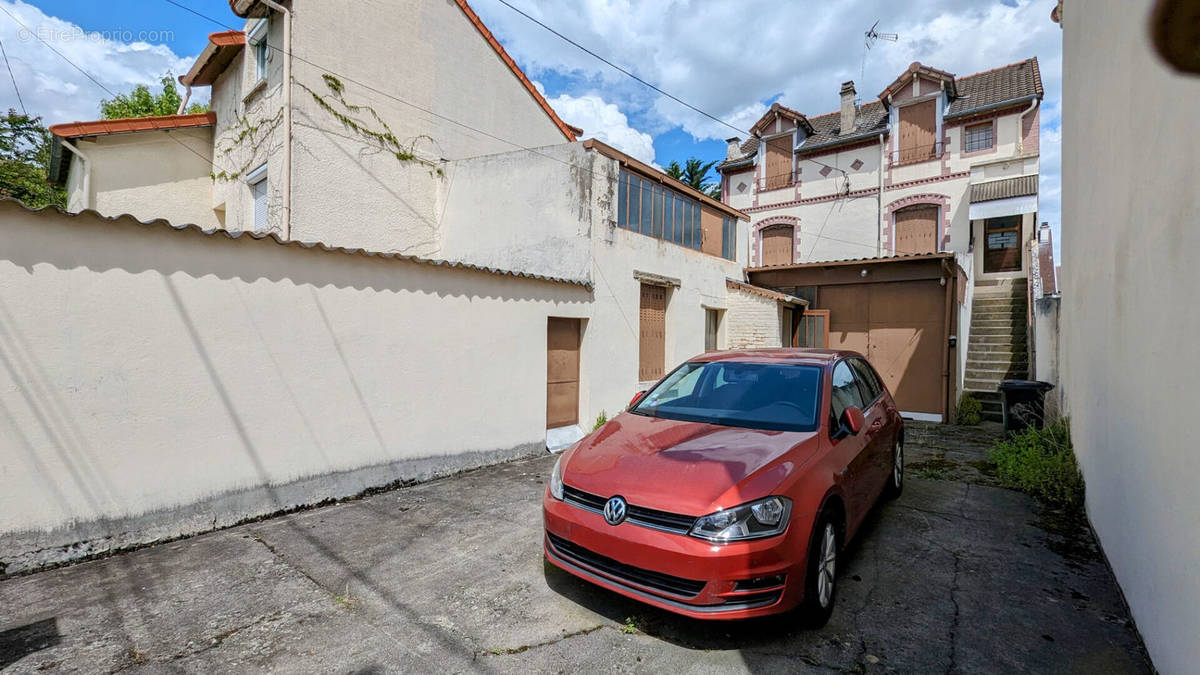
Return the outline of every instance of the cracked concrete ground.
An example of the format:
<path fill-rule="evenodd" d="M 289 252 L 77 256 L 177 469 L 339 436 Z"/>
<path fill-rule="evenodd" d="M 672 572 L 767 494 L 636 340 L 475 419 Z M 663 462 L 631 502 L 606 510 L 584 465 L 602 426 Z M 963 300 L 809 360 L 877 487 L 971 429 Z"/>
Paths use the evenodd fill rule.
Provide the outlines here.
<path fill-rule="evenodd" d="M 738 623 L 706 623 L 681 619 L 596 588 L 542 563 L 539 498 L 554 458 L 529 459 L 41 573 L 0 580 L 0 671 L 298 672 L 626 671 L 707 672 L 1151 672 L 1140 640 L 1087 527 L 1054 525 L 1025 495 L 992 486 L 981 461 L 995 430 L 912 425 L 908 450 L 911 466 L 935 461 L 942 471 L 912 472 L 903 497 L 876 509 L 847 553 L 836 610 L 826 628 L 802 631 L 788 618 Z"/>

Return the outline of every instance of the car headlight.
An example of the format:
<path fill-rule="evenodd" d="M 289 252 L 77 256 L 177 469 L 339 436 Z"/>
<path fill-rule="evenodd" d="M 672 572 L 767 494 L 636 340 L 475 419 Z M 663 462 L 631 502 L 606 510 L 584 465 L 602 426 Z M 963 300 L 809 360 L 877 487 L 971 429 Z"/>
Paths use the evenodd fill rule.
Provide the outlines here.
<path fill-rule="evenodd" d="M 561 470 L 561 466 L 563 455 L 560 455 L 554 466 L 550 480 L 549 488 L 551 495 L 558 500 L 563 500 L 563 484 Z"/>
<path fill-rule="evenodd" d="M 704 516 L 696 520 L 689 534 L 696 537 L 720 543 L 761 538 L 777 535 L 783 532 L 787 527 L 792 501 L 786 497 L 773 496 Z"/>

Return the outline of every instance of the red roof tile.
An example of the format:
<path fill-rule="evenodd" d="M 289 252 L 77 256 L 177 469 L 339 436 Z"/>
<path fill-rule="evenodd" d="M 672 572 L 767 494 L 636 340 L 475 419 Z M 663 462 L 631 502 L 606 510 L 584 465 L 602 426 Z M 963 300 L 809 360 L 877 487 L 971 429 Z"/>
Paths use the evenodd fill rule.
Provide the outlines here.
<path fill-rule="evenodd" d="M 216 112 L 211 111 L 202 113 L 102 120 L 64 123 L 49 126 L 50 132 L 59 138 L 71 138 L 143 131 L 212 126 L 216 124 Z"/>
<path fill-rule="evenodd" d="M 245 44 L 245 34 L 241 31 L 232 30 L 221 32 L 209 34 L 209 42 L 186 74 L 179 76 L 179 81 L 186 86 L 204 86 L 211 85 L 224 70 Z"/>

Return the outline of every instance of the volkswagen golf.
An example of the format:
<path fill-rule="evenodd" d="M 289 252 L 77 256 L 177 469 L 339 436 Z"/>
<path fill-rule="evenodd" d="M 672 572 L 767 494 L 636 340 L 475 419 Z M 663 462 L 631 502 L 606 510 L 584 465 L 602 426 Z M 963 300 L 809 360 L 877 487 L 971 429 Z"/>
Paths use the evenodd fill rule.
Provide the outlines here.
<path fill-rule="evenodd" d="M 775 349 L 708 353 L 682 364 L 650 389 L 637 395 L 627 409 L 560 455 L 543 498 L 545 557 L 554 565 L 582 579 L 660 608 L 695 618 L 742 619 L 799 609 L 816 626 L 825 623 L 834 605 L 841 552 L 879 496 L 898 497 L 903 485 L 903 427 L 898 409 L 876 371 L 859 353 L 833 350 Z"/>

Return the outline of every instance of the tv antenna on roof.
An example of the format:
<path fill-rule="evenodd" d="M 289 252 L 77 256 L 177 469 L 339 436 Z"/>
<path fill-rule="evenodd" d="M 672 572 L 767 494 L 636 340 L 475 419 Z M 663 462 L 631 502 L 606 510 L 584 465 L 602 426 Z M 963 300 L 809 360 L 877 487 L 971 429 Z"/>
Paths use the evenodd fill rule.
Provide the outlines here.
<path fill-rule="evenodd" d="M 867 56 L 867 52 L 874 46 L 875 42 L 882 40 L 893 42 L 898 41 L 898 34 L 894 33 L 882 33 L 877 31 L 879 21 L 876 21 L 869 30 L 865 32 L 865 47 L 862 62 L 862 71 L 860 75 L 860 80 L 865 78 L 865 61 Z"/>

